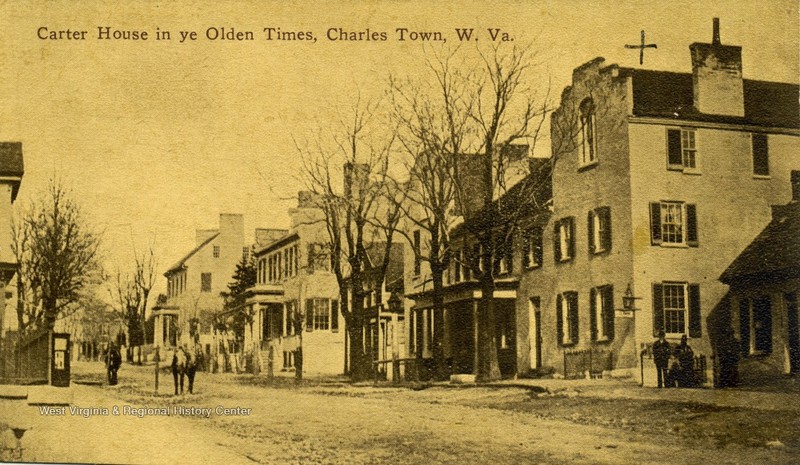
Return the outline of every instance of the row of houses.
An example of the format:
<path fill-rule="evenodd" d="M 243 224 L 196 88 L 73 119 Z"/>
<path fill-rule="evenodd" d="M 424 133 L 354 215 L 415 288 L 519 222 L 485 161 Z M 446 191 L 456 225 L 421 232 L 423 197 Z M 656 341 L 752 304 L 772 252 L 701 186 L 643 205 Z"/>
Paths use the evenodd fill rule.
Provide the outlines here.
<path fill-rule="evenodd" d="M 673 344 L 686 334 L 695 352 L 710 359 L 734 345 L 742 357 L 772 374 L 800 371 L 800 332 L 797 303 L 800 245 L 797 240 L 800 191 L 800 113 L 797 84 L 743 79 L 741 47 L 722 44 L 716 20 L 712 42 L 690 44 L 691 72 L 669 72 L 619 67 L 597 58 L 576 68 L 550 123 L 554 156 L 549 159 L 520 159 L 529 169 L 498 201 L 498 205 L 537 205 L 502 235 L 509 238 L 496 253 L 494 275 L 495 338 L 501 375 L 511 377 L 546 371 L 568 376 L 571 354 L 593 352 L 601 363 L 590 370 L 638 377 L 648 358 L 649 345 L 661 330 Z M 324 253 L 328 235 L 312 196 L 300 192 L 289 230 L 262 230 L 253 250 L 258 282 L 248 291 L 247 305 L 254 324 L 245 333 L 244 348 L 273 369 L 293 369 L 298 345 L 303 347 L 303 368 L 309 373 L 346 374 L 348 342 L 339 306 L 339 290 Z M 442 331 L 444 361 L 453 375 L 475 373 L 481 289 L 467 257 L 477 255 L 469 223 L 452 230 L 453 256 L 445 278 L 443 321 L 435 319 L 429 267 L 420 259 L 427 240 L 423 232 L 404 225 L 409 242 L 395 244 L 379 307 L 363 332 L 374 360 L 419 360 L 432 367 L 434 333 Z M 162 345 L 171 342 L 166 319 L 195 315 L 205 306 L 220 306 L 219 296 L 242 255 L 252 249 L 244 243 L 241 216 L 221 215 L 219 231 L 198 232 L 198 247 L 167 272 L 170 299 L 155 311 Z M 561 130 L 572 121 L 579 121 L 576 135 Z M 498 229 L 504 225 L 499 207 Z"/>

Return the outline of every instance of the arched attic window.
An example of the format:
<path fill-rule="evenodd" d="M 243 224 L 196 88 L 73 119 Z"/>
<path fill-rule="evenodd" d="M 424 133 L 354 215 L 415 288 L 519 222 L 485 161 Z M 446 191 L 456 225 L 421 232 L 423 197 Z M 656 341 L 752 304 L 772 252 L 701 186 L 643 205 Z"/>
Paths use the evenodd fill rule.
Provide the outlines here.
<path fill-rule="evenodd" d="M 597 161 L 597 148 L 596 133 L 595 110 L 595 104 L 591 98 L 586 98 L 581 103 L 579 108 L 580 112 L 581 140 L 579 156 L 579 160 L 580 166 L 585 166 L 593 164 Z"/>

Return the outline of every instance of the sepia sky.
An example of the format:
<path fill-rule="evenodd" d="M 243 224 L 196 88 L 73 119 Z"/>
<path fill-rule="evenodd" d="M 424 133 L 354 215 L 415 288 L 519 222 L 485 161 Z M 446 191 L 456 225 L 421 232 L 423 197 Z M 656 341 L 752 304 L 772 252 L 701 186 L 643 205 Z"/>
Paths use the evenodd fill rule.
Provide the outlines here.
<path fill-rule="evenodd" d="M 420 73 L 424 51 L 421 42 L 398 41 L 395 28 L 442 32 L 449 46 L 458 43 L 454 28 L 475 28 L 480 41 L 490 41 L 486 28 L 500 28 L 520 43 L 532 43 L 542 64 L 530 76 L 532 88 L 552 82 L 556 97 L 568 82 L 573 68 L 599 55 L 621 66 L 638 67 L 638 51 L 624 49 L 624 44 L 639 43 L 641 29 L 658 48 L 646 50 L 644 68 L 690 72 L 689 43 L 711 41 L 713 16 L 720 17 L 722 43 L 742 46 L 745 78 L 798 82 L 798 1 L 559 1 L 515 2 L 335 2 L 130 2 L 4 2 L 0 7 L 0 141 L 22 141 L 26 170 L 18 200 L 22 204 L 56 175 L 65 181 L 96 227 L 103 230 L 108 268 L 112 269 L 130 260 L 134 247 L 140 251 L 154 240 L 162 272 L 193 246 L 195 228 L 215 228 L 219 212 L 244 213 L 248 234 L 256 227 L 287 227 L 287 212 L 298 189 L 299 158 L 293 139 L 304 139 L 312 128 L 330 120 L 336 107 L 351 103 L 357 89 L 380 96 L 390 72 L 399 75 Z M 324 37 L 329 27 L 387 32 L 389 41 L 381 42 L 331 42 Z M 313 32 L 316 43 L 265 40 L 264 27 Z M 148 41 L 97 40 L 98 25 L 114 29 L 148 31 Z M 205 30 L 213 27 L 255 32 L 255 41 L 208 41 Z M 37 35 L 40 26 L 53 30 L 88 31 L 85 40 L 40 40 Z M 197 31 L 197 40 L 180 43 L 180 31 Z M 171 41 L 155 41 L 155 29 L 171 31 Z"/>

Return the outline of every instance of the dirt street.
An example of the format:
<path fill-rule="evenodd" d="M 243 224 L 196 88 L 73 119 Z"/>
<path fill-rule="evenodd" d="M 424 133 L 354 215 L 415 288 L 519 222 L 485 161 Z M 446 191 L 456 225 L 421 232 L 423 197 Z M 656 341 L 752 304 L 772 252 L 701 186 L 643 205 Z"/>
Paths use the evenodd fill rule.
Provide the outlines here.
<path fill-rule="evenodd" d="M 172 377 L 164 370 L 158 395 L 153 392 L 153 368 L 125 365 L 120 369 L 120 386 L 74 385 L 74 404 L 84 407 L 127 405 L 152 409 L 168 408 L 171 416 L 45 416 L 28 406 L 13 405 L 36 425 L 26 436 L 26 460 L 89 461 L 150 463 L 205 462 L 288 464 L 403 464 L 634 463 L 694 464 L 699 463 L 796 463 L 800 458 L 799 393 L 752 393 L 743 391 L 677 390 L 659 391 L 617 382 L 533 380 L 488 387 L 431 386 L 419 389 L 309 381 L 300 386 L 285 378 L 269 382 L 264 376 L 198 373 L 196 393 L 172 396 Z M 102 380 L 102 364 L 78 363 L 74 368 L 74 378 L 83 381 Z M 48 433 L 69 442 L 68 447 L 47 441 Z M 12 410 L 4 400 L 0 421 Z"/>

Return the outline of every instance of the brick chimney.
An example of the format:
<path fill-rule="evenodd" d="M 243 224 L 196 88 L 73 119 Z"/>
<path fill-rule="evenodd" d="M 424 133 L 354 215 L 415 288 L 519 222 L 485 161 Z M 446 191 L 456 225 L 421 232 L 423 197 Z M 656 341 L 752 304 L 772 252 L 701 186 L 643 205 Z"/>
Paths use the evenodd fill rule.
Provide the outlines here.
<path fill-rule="evenodd" d="M 713 18 L 713 43 L 694 43 L 690 45 L 693 73 L 693 95 L 695 108 L 702 113 L 730 116 L 744 117 L 744 104 L 741 47 L 721 44 L 720 37 L 719 18 Z"/>

